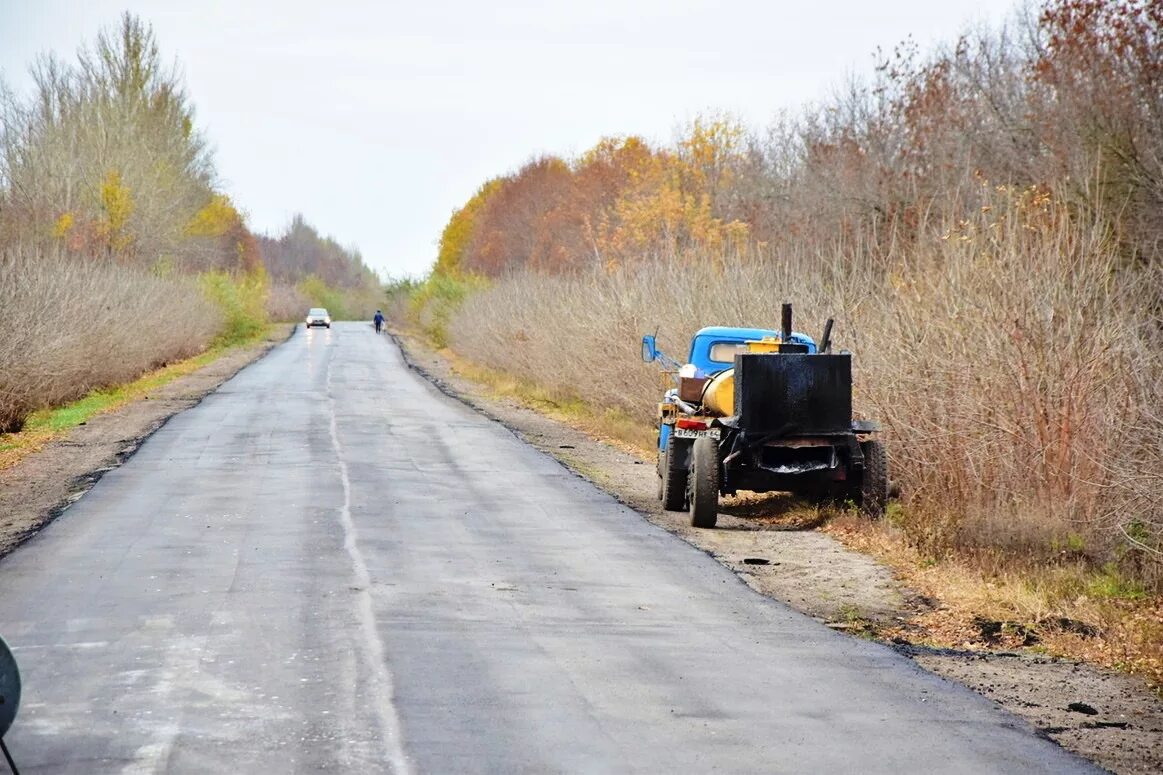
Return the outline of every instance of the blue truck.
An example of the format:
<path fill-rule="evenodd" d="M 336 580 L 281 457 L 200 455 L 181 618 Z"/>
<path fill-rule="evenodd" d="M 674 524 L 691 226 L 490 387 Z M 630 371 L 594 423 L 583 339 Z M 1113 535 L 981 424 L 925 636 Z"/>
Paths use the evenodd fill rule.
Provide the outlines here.
<path fill-rule="evenodd" d="M 831 351 L 832 320 L 827 320 L 821 342 L 791 328 L 792 305 L 784 304 L 781 329 L 709 326 L 695 333 L 685 365 L 659 351 L 653 334 L 642 338 L 642 360 L 659 363 L 674 375 L 675 387 L 667 390 L 658 406 L 658 493 L 665 510 L 689 511 L 692 526 L 712 529 L 717 522 L 719 497 L 743 490 L 758 492 L 785 491 L 823 502 L 850 502 L 874 518 L 884 513 L 890 491 L 885 448 L 874 436 L 878 429 L 875 423 L 853 419 L 851 354 Z"/>

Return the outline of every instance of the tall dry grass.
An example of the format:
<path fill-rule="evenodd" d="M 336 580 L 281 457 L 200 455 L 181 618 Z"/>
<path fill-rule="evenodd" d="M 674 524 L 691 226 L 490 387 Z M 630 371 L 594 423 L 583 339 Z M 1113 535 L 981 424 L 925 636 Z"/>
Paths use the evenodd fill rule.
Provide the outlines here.
<path fill-rule="evenodd" d="M 1161 321 L 1149 300 L 1160 298 L 1159 272 L 1125 265 L 1117 247 L 1102 230 L 1078 227 L 1064 208 L 1039 191 L 980 185 L 975 199 L 959 208 L 966 217 L 923 224 L 907 249 L 873 260 L 857 246 L 836 244 L 825 250 L 786 246 L 773 256 L 710 262 L 694 257 L 573 276 L 513 275 L 467 298 L 447 327 L 457 353 L 560 393 L 624 411 L 649 424 L 660 392 L 658 375 L 638 358 L 640 334 L 657 330 L 661 346 L 681 360 L 693 331 L 709 324 L 777 326 L 779 305 L 786 300 L 796 304 L 797 328 L 817 336 L 826 316 L 837 317 L 836 344 L 855 353 L 857 411 L 883 422 L 895 477 L 903 487 L 902 525 L 917 545 L 934 554 L 952 550 L 994 557 L 1114 563 L 1144 584 L 1159 588 L 1163 459 Z"/>
<path fill-rule="evenodd" d="M 164 278 L 141 269 L 100 262 L 81 261 L 14 246 L 0 251 L 0 390 L 0 432 L 18 430 L 29 412 L 76 399 L 94 389 L 130 381 L 148 370 L 203 351 L 223 326 L 222 312 L 200 292 L 196 278 Z"/>

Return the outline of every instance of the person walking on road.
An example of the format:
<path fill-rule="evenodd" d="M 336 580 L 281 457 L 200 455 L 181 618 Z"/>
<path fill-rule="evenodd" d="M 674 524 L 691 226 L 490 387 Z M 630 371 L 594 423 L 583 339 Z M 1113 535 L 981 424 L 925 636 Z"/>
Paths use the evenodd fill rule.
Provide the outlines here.
<path fill-rule="evenodd" d="M 384 323 L 385 318 L 380 310 L 377 310 L 373 320 L 376 333 L 380 333 Z"/>

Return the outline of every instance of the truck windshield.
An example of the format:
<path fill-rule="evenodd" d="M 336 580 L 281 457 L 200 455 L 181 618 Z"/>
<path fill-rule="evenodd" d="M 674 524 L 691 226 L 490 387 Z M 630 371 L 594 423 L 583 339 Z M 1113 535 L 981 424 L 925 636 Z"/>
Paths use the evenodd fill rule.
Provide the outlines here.
<path fill-rule="evenodd" d="M 709 355 L 709 359 L 714 362 L 733 365 L 735 354 L 745 350 L 745 344 L 740 342 L 717 342 L 710 346 Z"/>

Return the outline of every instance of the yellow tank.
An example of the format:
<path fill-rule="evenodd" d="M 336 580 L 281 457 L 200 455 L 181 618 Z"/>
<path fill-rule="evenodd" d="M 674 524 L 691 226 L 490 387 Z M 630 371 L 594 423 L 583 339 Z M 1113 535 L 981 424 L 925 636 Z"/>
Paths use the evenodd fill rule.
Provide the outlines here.
<path fill-rule="evenodd" d="M 734 369 L 728 369 L 714 376 L 704 387 L 702 405 L 705 412 L 718 416 L 729 417 L 734 415 Z"/>
<path fill-rule="evenodd" d="M 707 413 L 718 416 L 729 417 L 734 415 L 734 376 L 733 369 L 728 369 L 714 376 L 704 387 L 702 397 L 703 408 Z M 746 351 L 750 353 L 778 353 L 781 341 L 779 337 L 766 337 L 760 340 L 754 340 L 746 342 Z"/>

